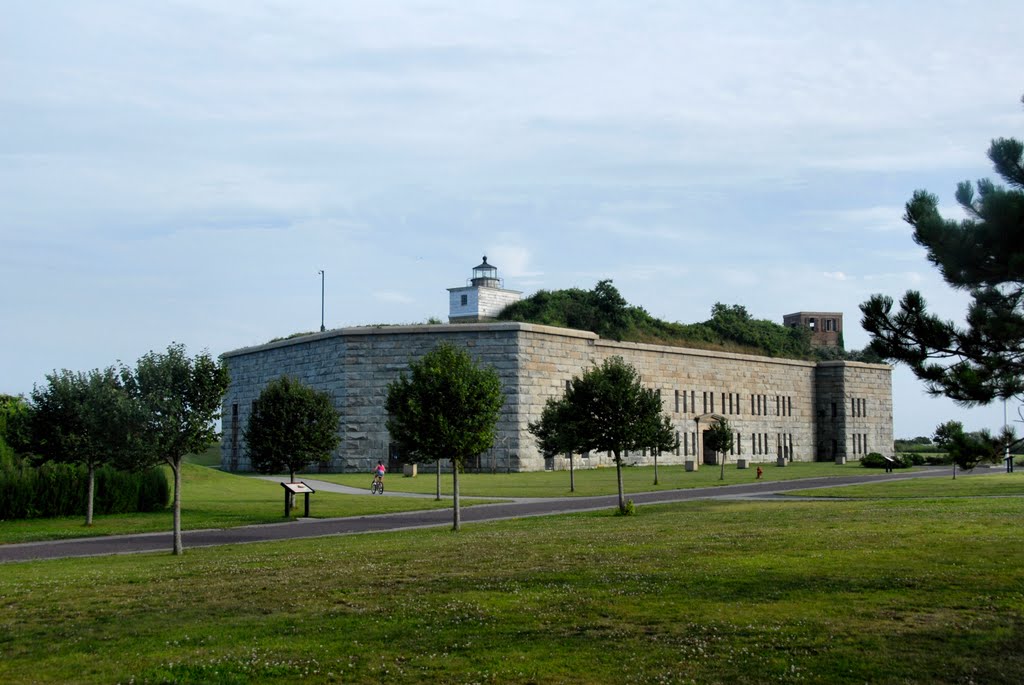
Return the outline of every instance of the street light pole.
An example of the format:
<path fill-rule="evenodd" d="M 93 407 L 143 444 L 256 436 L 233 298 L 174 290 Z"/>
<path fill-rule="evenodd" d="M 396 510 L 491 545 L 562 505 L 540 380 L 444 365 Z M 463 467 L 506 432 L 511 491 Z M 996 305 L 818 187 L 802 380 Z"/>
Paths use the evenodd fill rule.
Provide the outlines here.
<path fill-rule="evenodd" d="M 321 277 L 321 324 L 320 331 L 323 332 L 325 331 L 324 318 L 324 293 L 325 271 L 320 269 L 318 273 L 322 276 Z"/>

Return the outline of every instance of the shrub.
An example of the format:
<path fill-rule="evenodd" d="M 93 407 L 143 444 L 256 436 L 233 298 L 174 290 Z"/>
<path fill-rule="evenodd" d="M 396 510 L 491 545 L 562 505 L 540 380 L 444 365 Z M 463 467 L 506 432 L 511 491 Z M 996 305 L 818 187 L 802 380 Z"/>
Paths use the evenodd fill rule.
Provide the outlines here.
<path fill-rule="evenodd" d="M 632 499 L 627 499 L 626 501 L 624 510 L 616 509 L 616 515 L 623 516 L 631 516 L 635 515 L 636 511 L 635 505 Z"/>
<path fill-rule="evenodd" d="M 927 462 L 925 455 L 915 452 L 905 452 L 897 455 L 896 458 L 908 466 L 920 466 L 926 464 Z"/>
<path fill-rule="evenodd" d="M 0 468 L 0 520 L 56 517 L 85 515 L 87 494 L 87 472 L 83 466 L 48 462 L 38 467 L 24 466 Z M 95 514 L 103 514 L 158 510 L 167 507 L 170 489 L 165 473 L 160 468 L 139 472 L 123 472 L 108 466 L 96 470 Z"/>
<path fill-rule="evenodd" d="M 889 463 L 881 453 L 873 452 L 861 458 L 860 462 L 862 467 L 869 468 L 885 468 Z M 905 459 L 897 455 L 892 457 L 893 461 L 890 465 L 894 468 L 907 468 L 913 465 L 911 459 Z"/>

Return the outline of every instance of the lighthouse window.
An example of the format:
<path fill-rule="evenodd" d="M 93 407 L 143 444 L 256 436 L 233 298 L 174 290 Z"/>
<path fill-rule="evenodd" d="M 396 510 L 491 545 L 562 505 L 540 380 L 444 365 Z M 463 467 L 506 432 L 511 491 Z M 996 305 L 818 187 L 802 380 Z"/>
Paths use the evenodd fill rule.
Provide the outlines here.
<path fill-rule="evenodd" d="M 466 306 L 468 303 L 468 297 L 465 293 L 460 296 L 460 302 L 461 306 Z"/>

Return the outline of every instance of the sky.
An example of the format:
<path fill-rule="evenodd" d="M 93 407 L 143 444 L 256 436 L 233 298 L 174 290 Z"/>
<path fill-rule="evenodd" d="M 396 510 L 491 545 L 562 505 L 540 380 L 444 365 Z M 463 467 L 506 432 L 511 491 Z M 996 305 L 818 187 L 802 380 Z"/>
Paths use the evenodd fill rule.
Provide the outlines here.
<path fill-rule="evenodd" d="M 844 312 L 846 348 L 866 346 L 858 305 L 876 292 L 898 297 L 916 288 L 942 317 L 962 322 L 967 297 L 946 287 L 902 220 L 904 204 L 921 187 L 939 196 L 944 215 L 962 218 L 953 196 L 957 182 L 993 176 L 986 152 L 992 138 L 1024 136 L 1024 46 L 1019 33 L 1024 8 L 1019 1 L 908 1 L 537 2 L 242 0 L 217 1 L 38 0 L 5 3 L 0 38 L 0 393 L 28 393 L 54 369 L 89 370 L 135 359 L 176 342 L 215 355 L 300 331 L 319 331 L 322 303 L 327 327 L 447 320 L 447 288 L 463 286 L 484 254 L 511 290 L 588 288 L 610 278 L 626 299 L 662 319 L 687 323 L 707 320 L 715 302 L 743 305 L 753 317 L 780 322 L 785 313 L 807 310 Z M 928 395 L 908 370 L 893 371 L 895 436 L 930 435 L 943 420 L 960 419 L 968 430 L 1003 426 L 1003 405 L 966 409 Z"/>

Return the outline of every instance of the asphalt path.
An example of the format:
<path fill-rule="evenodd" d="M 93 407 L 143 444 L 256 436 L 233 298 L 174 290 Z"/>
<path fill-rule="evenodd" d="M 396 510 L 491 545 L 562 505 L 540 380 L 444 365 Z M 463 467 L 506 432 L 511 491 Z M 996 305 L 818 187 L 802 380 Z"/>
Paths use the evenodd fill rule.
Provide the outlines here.
<path fill-rule="evenodd" d="M 190 548 L 414 529 L 452 526 L 452 508 L 368 516 L 322 519 L 301 519 L 296 521 L 218 529 L 183 531 L 182 538 L 184 549 Z M 940 468 L 881 475 L 873 474 L 811 478 L 786 481 L 756 481 L 743 484 L 627 494 L 637 505 L 731 498 L 777 498 L 790 491 L 927 477 L 949 477 L 949 468 Z M 172 534 L 168 532 L 82 538 L 64 540 L 0 545 L 0 563 L 63 558 L 168 551 L 172 549 Z M 610 496 L 524 499 L 461 508 L 462 524 L 608 509 L 618 506 L 617 494 Z M 343 487 L 320 481 L 306 480 L 316 490 L 335 491 Z"/>

